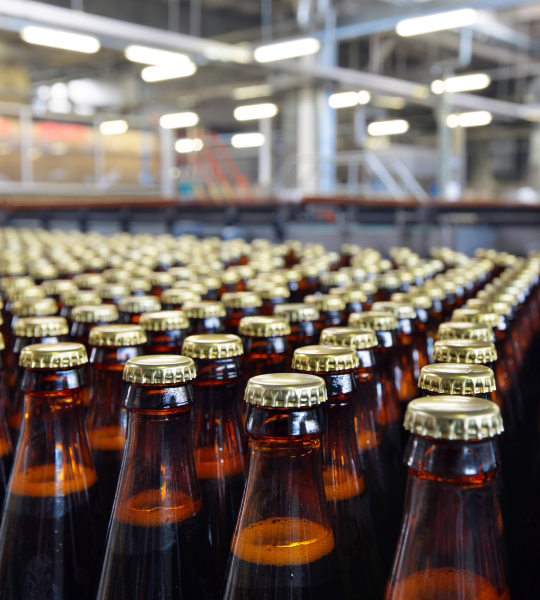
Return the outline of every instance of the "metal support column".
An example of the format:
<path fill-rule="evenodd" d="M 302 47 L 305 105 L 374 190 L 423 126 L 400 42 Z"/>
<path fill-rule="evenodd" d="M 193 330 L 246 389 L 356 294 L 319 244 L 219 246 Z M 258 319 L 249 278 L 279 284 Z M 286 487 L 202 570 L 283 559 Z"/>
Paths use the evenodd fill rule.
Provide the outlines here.
<path fill-rule="evenodd" d="M 302 194 L 314 194 L 317 190 L 317 129 L 316 98 L 313 86 L 302 87 L 298 92 L 297 113 L 297 187 Z M 301 60 L 308 61 L 313 59 L 313 57 L 306 57 Z"/>
<path fill-rule="evenodd" d="M 265 136 L 265 143 L 259 147 L 258 158 L 258 182 L 261 187 L 269 190 L 271 186 L 272 180 L 272 119 L 259 119 L 259 131 Z"/>
<path fill-rule="evenodd" d="M 438 194 L 439 198 L 445 198 L 447 187 L 450 180 L 450 166 L 452 139 L 451 130 L 447 124 L 447 118 L 450 113 L 450 105 L 447 93 L 443 93 L 440 97 L 439 103 L 437 107 L 438 136 L 439 156 L 439 187 Z"/>
<path fill-rule="evenodd" d="M 33 183 L 33 159 L 32 155 L 33 137 L 33 132 L 32 113 L 31 108 L 25 106 L 20 109 L 19 114 L 20 144 L 20 157 L 21 179 L 21 183 L 23 187 L 31 187 Z"/>
<path fill-rule="evenodd" d="M 175 164 L 174 137 L 174 130 L 164 128 L 160 127 L 159 131 L 160 145 L 160 191 L 162 197 L 174 197 L 175 191 L 174 181 L 171 176 L 171 170 Z"/>

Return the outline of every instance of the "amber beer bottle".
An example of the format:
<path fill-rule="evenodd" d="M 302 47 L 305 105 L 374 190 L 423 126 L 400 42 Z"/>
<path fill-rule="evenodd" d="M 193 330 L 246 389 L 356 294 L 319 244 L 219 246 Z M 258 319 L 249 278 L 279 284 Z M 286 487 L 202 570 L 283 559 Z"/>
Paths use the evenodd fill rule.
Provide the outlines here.
<path fill-rule="evenodd" d="M 162 309 L 167 311 L 174 310 L 180 310 L 185 302 L 197 302 L 201 300 L 201 298 L 199 294 L 189 289 L 179 288 L 174 287 L 164 291 L 161 296 L 161 301 Z"/>
<path fill-rule="evenodd" d="M 86 351 L 81 344 L 66 342 L 55 344 L 36 344 L 25 347 L 20 354 L 20 364 L 25 370 L 22 385 L 25 395 L 25 415 L 6 498 L 0 536 L 0 597 L 4 600 L 32 600 L 38 598 L 50 600 L 94 600 L 105 529 L 96 480 L 96 474 L 84 426 L 82 400 L 83 366 L 87 361 Z"/>
<path fill-rule="evenodd" d="M 323 479 L 330 520 L 334 534 L 337 554 L 345 589 L 345 598 L 351 599 L 359 597 L 374 600 L 380 599 L 383 591 L 383 579 L 371 514 L 368 490 L 364 477 L 356 436 L 354 421 L 357 386 L 356 370 L 359 366 L 359 360 L 354 348 L 315 345 L 296 349 L 291 367 L 298 372 L 316 374 L 324 379 L 327 388 L 328 400 L 324 407 L 328 427 L 322 436 L 322 447 Z"/>
<path fill-rule="evenodd" d="M 250 316 L 255 316 L 259 314 L 259 310 L 262 305 L 262 301 L 260 297 L 257 293 L 248 291 L 241 291 L 239 292 L 227 292 L 222 295 L 221 300 L 225 306 L 227 314 L 225 321 L 225 330 L 227 333 L 237 335 L 240 321 L 243 317 Z"/>
<path fill-rule="evenodd" d="M 324 380 L 314 375 L 291 373 L 263 375 L 251 378 L 246 389 L 245 399 L 249 406 L 246 431 L 250 439 L 250 467 L 241 509 L 231 546 L 231 551 L 222 600 L 267 600 L 300 599 L 321 600 L 345 597 L 335 549 L 335 541 L 329 519 L 322 474 L 321 440 L 324 429 L 324 417 L 321 405 L 328 399 Z"/>
<path fill-rule="evenodd" d="M 106 517 L 110 516 L 122 460 L 126 431 L 126 413 L 123 408 L 124 386 L 122 376 L 125 363 L 128 359 L 140 356 L 143 352 L 143 345 L 146 341 L 145 333 L 139 325 L 105 325 L 95 327 L 90 331 L 89 344 L 92 349 L 90 357 L 90 406 L 86 422 L 89 440 L 98 477 L 98 482 Z"/>
<path fill-rule="evenodd" d="M 368 300 L 368 296 L 363 291 L 358 289 L 342 288 L 331 288 L 328 293 L 331 295 L 341 296 L 345 304 L 344 314 L 347 317 L 354 312 L 362 312 Z"/>
<path fill-rule="evenodd" d="M 224 304 L 219 301 L 189 301 L 184 304 L 182 309 L 189 321 L 190 325 L 189 334 L 200 334 L 223 333 L 225 329 L 225 324 L 226 310 Z"/>
<path fill-rule="evenodd" d="M 431 364 L 423 368 L 418 382 L 418 386 L 424 396 L 441 395 L 461 395 L 474 396 L 491 400 L 491 392 L 497 388 L 493 371 L 489 367 L 479 364 L 447 363 Z"/>
<path fill-rule="evenodd" d="M 408 470 L 407 492 L 401 537 L 384 600 L 510 600 L 504 565 L 504 534 L 496 486 L 499 467 L 494 439 L 503 429 L 499 408 L 493 403 L 483 399 L 458 396 L 415 399 L 408 406 L 404 427 L 411 433 L 405 459 Z"/>
<path fill-rule="evenodd" d="M 119 313 L 117 307 L 112 304 L 97 304 L 93 305 L 82 305 L 74 307 L 71 314 L 72 324 L 70 333 L 72 340 L 83 344 L 86 348 L 88 353 L 90 353 L 89 336 L 91 329 L 96 326 L 110 324 L 117 322 L 119 317 Z"/>
<path fill-rule="evenodd" d="M 317 333 L 319 339 L 321 331 L 325 328 L 330 327 L 335 327 L 344 324 L 345 318 L 345 301 L 341 296 L 328 294 L 316 294 L 314 295 L 307 295 L 304 299 L 304 303 L 315 306 L 319 312 L 319 318 L 316 323 Z"/>
<path fill-rule="evenodd" d="M 147 340 L 144 346 L 144 350 L 145 354 L 180 354 L 183 342 L 188 334 L 189 328 L 189 321 L 183 312 L 179 310 L 163 310 L 165 311 L 150 312 L 142 314 L 140 319 L 139 324 L 146 333 Z"/>
<path fill-rule="evenodd" d="M 130 324 L 138 324 L 143 313 L 150 312 L 155 312 L 161 310 L 161 305 L 159 299 L 153 295 L 144 295 L 140 296 L 127 296 L 120 299 L 118 306 L 120 318 L 119 319 L 119 323 Z"/>
<path fill-rule="evenodd" d="M 102 301 L 98 293 L 92 290 L 71 290 L 62 295 L 60 304 L 60 316 L 65 317 L 70 325 L 72 324 L 72 312 L 75 307 L 85 305 L 98 305 L 102 303 Z"/>
<path fill-rule="evenodd" d="M 195 367 L 192 359 L 178 355 L 149 355 L 130 359 L 126 363 L 123 376 L 128 385 L 124 406 L 128 413 L 126 446 L 107 541 L 105 557 L 97 596 L 98 600 L 137 600 L 157 598 L 196 598 L 211 600 L 215 599 L 215 582 L 209 544 L 206 533 L 191 444 L 190 417 L 193 394 L 191 382 L 195 375 Z"/>
<path fill-rule="evenodd" d="M 193 431 L 193 443 L 195 463 L 208 530 L 214 556 L 216 571 L 219 581 L 223 578 L 230 551 L 230 546 L 242 499 L 247 461 L 245 453 L 246 443 L 239 405 L 242 390 L 241 361 L 243 350 L 241 339 L 233 334 L 202 334 L 187 337 L 182 348 L 182 354 L 194 360 L 198 376 L 192 382 L 194 390 Z"/>
<path fill-rule="evenodd" d="M 2 506 L 12 465 L 12 447 L 6 415 L 6 411 L 8 407 L 9 394 L 4 372 L 2 354 L 5 348 L 4 341 L 2 334 L 0 332 L 0 507 Z"/>
<path fill-rule="evenodd" d="M 289 324 L 290 328 L 290 333 L 287 337 L 287 361 L 285 370 L 289 370 L 293 355 L 295 350 L 303 346 L 316 344 L 318 331 L 317 333 L 316 323 L 319 317 L 319 311 L 315 306 L 302 303 L 287 303 L 276 306 L 274 310 L 275 316 L 285 318 Z"/>
<path fill-rule="evenodd" d="M 118 306 L 121 298 L 126 297 L 130 295 L 130 290 L 128 286 L 122 283 L 104 283 L 98 285 L 95 289 L 104 303 L 114 304 Z"/>

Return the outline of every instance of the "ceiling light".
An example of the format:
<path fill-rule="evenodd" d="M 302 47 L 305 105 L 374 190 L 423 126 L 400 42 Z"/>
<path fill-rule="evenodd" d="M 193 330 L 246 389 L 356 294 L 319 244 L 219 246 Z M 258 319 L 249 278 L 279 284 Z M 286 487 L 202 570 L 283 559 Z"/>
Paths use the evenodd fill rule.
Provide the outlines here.
<path fill-rule="evenodd" d="M 183 138 L 175 141 L 175 149 L 177 153 L 186 153 L 197 152 L 203 149 L 203 141 L 197 138 L 193 139 L 187 138 Z"/>
<path fill-rule="evenodd" d="M 458 76 L 447 78 L 444 82 L 446 91 L 450 93 L 464 92 L 485 89 L 490 85 L 491 79 L 487 74 L 480 73 L 476 74 L 473 74 Z"/>
<path fill-rule="evenodd" d="M 378 107 L 395 110 L 403 109 L 406 105 L 405 99 L 401 97 L 391 96 L 376 96 L 373 101 L 373 104 Z"/>
<path fill-rule="evenodd" d="M 128 129 L 128 123 L 124 120 L 112 120 L 102 122 L 99 126 L 99 130 L 102 135 L 115 135 L 125 133 Z"/>
<path fill-rule="evenodd" d="M 22 29 L 20 35 L 23 40 L 28 43 L 78 52 L 91 54 L 97 52 L 100 48 L 100 43 L 98 39 L 94 37 L 65 31 L 33 26 L 27 26 Z"/>
<path fill-rule="evenodd" d="M 355 92 L 341 92 L 332 94 L 328 99 L 328 103 L 330 107 L 335 109 L 347 107 L 352 107 L 358 105 L 358 94 Z"/>
<path fill-rule="evenodd" d="M 436 80 L 432 82 L 431 87 L 431 91 L 435 94 L 442 94 L 445 92 L 446 88 L 445 82 L 441 80 Z"/>
<path fill-rule="evenodd" d="M 260 84 L 262 85 L 257 85 L 235 88 L 232 93 L 233 97 L 237 100 L 242 100 L 259 97 L 267 96 L 272 94 L 273 89 L 271 85 L 267 84 Z"/>
<path fill-rule="evenodd" d="M 258 147 L 262 146 L 265 142 L 265 136 L 261 133 L 245 133 L 241 134 L 237 134 L 232 136 L 231 141 L 232 146 L 236 148 L 243 148 Z"/>
<path fill-rule="evenodd" d="M 372 97 L 370 92 L 365 90 L 361 90 L 363 91 L 358 92 L 358 102 L 360 105 L 364 105 L 368 104 L 371 100 Z"/>
<path fill-rule="evenodd" d="M 178 65 L 179 62 L 191 62 L 187 55 L 180 53 L 172 52 L 154 48 L 135 45 L 130 45 L 125 49 L 124 54 L 127 60 L 133 62 L 151 65 Z"/>
<path fill-rule="evenodd" d="M 192 112 L 183 112 L 181 113 L 175 113 L 163 115 L 160 119 L 160 127 L 167 129 L 172 129 L 190 127 L 197 125 L 199 121 L 199 117 L 196 113 Z"/>
<path fill-rule="evenodd" d="M 461 127 L 474 127 L 488 125 L 492 120 L 492 114 L 487 111 L 472 111 L 459 114 L 460 115 L 453 114 L 448 116 L 446 122 L 448 127 L 454 128 L 458 126 Z"/>
<path fill-rule="evenodd" d="M 278 107 L 272 103 L 264 103 L 262 104 L 249 105 L 238 107 L 234 110 L 234 118 L 237 120 L 242 121 L 258 119 L 270 118 L 276 115 L 278 111 Z"/>
<path fill-rule="evenodd" d="M 471 25 L 475 23 L 477 19 L 477 12 L 473 9 L 462 9 L 420 17 L 408 19 L 399 22 L 396 27 L 397 34 L 401 36 L 406 37 L 462 27 Z"/>
<path fill-rule="evenodd" d="M 185 63 L 181 63 L 176 65 L 158 65 L 145 67 L 142 71 L 141 74 L 142 79 L 146 82 L 155 82 L 186 77 L 193 75 L 198 70 L 194 62 L 190 61 Z"/>
<path fill-rule="evenodd" d="M 393 135 L 402 134 L 408 131 L 409 127 L 409 123 L 401 119 L 396 120 L 380 121 L 373 122 L 368 125 L 367 130 L 368 134 L 372 136 L 376 136 Z"/>
<path fill-rule="evenodd" d="M 257 62 L 263 63 L 276 61 L 314 54 L 318 52 L 321 46 L 319 40 L 315 38 L 303 38 L 295 40 L 275 43 L 258 47 L 254 52 L 254 57 Z"/>

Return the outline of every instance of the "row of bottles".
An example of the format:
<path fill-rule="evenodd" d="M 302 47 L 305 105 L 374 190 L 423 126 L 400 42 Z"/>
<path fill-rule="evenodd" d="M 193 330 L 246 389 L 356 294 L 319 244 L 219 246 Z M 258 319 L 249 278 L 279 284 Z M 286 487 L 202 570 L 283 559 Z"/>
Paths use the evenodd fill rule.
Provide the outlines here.
<path fill-rule="evenodd" d="M 97 539 L 110 519 L 104 563 L 98 550 L 97 566 L 70 567 L 75 576 L 74 590 L 89 598 L 110 598 L 134 597 L 315 598 L 332 590 L 337 598 L 483 598 L 534 597 L 522 551 L 537 526 L 533 501 L 538 435 L 534 374 L 529 368 L 538 352 L 538 259 L 534 255 L 525 260 L 487 251 L 474 260 L 440 248 L 425 262 L 405 249 L 394 249 L 389 262 L 373 251 L 347 248 L 337 258 L 291 244 L 274 255 L 272 246 L 257 242 L 234 253 L 228 243 L 219 244 L 222 254 L 251 254 L 245 264 L 231 264 L 217 276 L 197 275 L 195 255 L 185 264 L 161 266 L 162 256 L 143 253 L 155 276 L 125 278 L 118 266 L 57 281 L 37 285 L 21 285 L 37 298 L 6 300 L 4 323 L 12 325 L 5 354 L 6 462 L 2 466 L 6 481 L 15 440 L 19 441 L 0 533 L 0 568 L 11 560 L 13 540 L 20 526 L 6 524 L 7 515 L 20 515 L 10 502 L 17 490 L 49 489 L 56 515 L 85 514 Z M 38 591 L 53 599 L 69 597 L 61 553 L 23 548 L 31 557 L 21 577 L 8 573 L 5 580 L 26 585 L 2 594 L 8 598 L 32 598 Z M 37 406 L 49 391 L 49 429 L 31 429 L 47 412 L 31 409 L 30 375 Z M 6 293 L 29 278 L 23 273 L 4 276 L 0 286 Z M 48 457 L 30 449 L 42 433 L 47 435 Z M 63 432 L 70 422 L 69 431 L 87 431 L 87 446 Z M 128 282 L 143 293 L 129 297 L 119 290 Z M 30 362 L 28 356 L 40 344 L 45 350 Z M 50 302 L 43 317 L 33 313 L 44 302 Z M 79 491 L 90 510 L 73 501 Z M 189 241 L 190 252 L 206 242 Z M 89 364 L 83 361 L 81 348 L 89 350 Z M 77 288 L 87 275 L 90 289 Z M 18 472 L 23 487 L 12 489 Z M 38 491 L 32 497 L 43 515 Z M 89 305 L 73 299 L 91 295 Z M 63 546 L 77 547 L 58 534 Z M 84 555 L 84 549 L 70 552 L 76 558 Z M 71 346 L 64 359 L 60 346 Z"/>

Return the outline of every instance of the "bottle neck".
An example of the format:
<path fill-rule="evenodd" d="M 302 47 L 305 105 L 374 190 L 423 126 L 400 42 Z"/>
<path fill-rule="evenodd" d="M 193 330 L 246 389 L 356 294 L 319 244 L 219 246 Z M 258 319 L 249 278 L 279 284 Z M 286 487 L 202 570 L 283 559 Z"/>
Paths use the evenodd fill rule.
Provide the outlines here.
<path fill-rule="evenodd" d="M 277 354 L 286 355 L 287 351 L 287 339 L 285 336 L 275 337 L 253 337 L 243 336 L 244 350 L 246 354 L 262 355 L 263 356 Z"/>
<path fill-rule="evenodd" d="M 187 329 L 176 329 L 178 330 L 160 331 L 146 331 L 147 341 L 144 347 L 145 354 L 181 353 L 182 344 L 187 335 Z"/>

